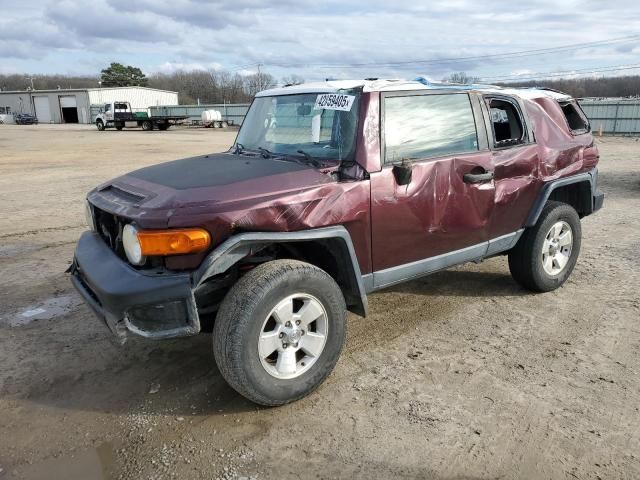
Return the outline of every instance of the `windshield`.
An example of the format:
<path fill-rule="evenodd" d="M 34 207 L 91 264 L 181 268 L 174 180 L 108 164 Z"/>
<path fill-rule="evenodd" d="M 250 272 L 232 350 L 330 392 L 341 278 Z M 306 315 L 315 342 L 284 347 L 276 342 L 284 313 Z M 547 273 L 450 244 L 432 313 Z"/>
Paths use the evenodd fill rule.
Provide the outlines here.
<path fill-rule="evenodd" d="M 243 150 L 256 150 L 265 149 L 275 155 L 292 155 L 321 160 L 346 160 L 351 158 L 354 152 L 358 113 L 359 95 L 346 93 L 326 94 L 310 93 L 264 97 L 257 97 L 252 104 L 242 125 L 236 141 L 236 148 Z"/>

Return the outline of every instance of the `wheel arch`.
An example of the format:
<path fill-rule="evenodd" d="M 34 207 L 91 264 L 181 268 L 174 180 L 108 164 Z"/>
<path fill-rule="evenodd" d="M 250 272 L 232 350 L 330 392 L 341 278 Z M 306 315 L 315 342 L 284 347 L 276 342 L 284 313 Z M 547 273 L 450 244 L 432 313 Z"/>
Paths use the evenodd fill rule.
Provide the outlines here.
<path fill-rule="evenodd" d="M 368 303 L 361 273 L 351 238 L 347 230 L 342 225 L 295 232 L 249 232 L 235 235 L 224 242 L 208 255 L 192 276 L 193 287 L 196 288 L 211 277 L 225 273 L 238 262 L 269 246 L 276 245 L 285 249 L 289 254 L 287 258 L 301 260 L 319 267 L 332 276 L 343 292 L 349 311 L 365 317 L 368 311 Z"/>
<path fill-rule="evenodd" d="M 562 202 L 572 206 L 578 213 L 582 217 L 590 214 L 595 211 L 594 204 L 594 192 L 596 191 L 597 177 L 597 168 L 592 171 L 558 179 L 548 182 L 543 185 L 533 206 L 523 226 L 528 227 L 534 226 L 537 222 L 544 207 L 549 200 L 553 200 Z"/>

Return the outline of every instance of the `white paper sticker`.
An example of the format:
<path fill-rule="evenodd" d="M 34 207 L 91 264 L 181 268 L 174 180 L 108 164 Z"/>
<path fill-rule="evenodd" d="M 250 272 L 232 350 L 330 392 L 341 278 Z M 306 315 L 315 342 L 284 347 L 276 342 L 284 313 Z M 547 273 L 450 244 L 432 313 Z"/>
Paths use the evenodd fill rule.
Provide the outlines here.
<path fill-rule="evenodd" d="M 320 109 L 333 110 L 350 111 L 356 96 L 351 95 L 337 94 L 318 94 L 314 108 L 317 110 Z"/>

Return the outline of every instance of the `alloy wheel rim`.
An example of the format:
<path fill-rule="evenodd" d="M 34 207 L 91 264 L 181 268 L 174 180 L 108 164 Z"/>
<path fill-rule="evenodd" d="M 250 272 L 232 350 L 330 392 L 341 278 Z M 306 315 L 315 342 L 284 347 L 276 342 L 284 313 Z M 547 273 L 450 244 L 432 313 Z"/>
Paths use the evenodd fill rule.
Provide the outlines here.
<path fill-rule="evenodd" d="M 560 220 L 553 224 L 545 237 L 542 247 L 542 263 L 544 271 L 551 276 L 555 276 L 559 274 L 564 270 L 570 259 L 573 245 L 573 233 L 571 227 L 567 222 Z"/>
<path fill-rule="evenodd" d="M 263 368 L 272 376 L 279 379 L 291 379 L 302 375 L 312 367 L 321 355 L 325 348 L 328 331 L 328 317 L 325 309 L 321 302 L 313 296 L 305 293 L 296 293 L 279 301 L 266 318 L 260 330 L 258 342 L 258 354 Z"/>

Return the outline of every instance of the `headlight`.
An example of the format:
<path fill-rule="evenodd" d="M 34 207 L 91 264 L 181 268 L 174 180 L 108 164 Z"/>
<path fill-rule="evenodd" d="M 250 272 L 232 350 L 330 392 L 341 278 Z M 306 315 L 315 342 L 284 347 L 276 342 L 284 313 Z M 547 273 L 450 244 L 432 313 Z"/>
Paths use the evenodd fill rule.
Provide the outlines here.
<path fill-rule="evenodd" d="M 141 265 L 145 262 L 146 258 L 143 254 L 140 242 L 138 238 L 138 231 L 132 224 L 126 224 L 123 230 L 123 244 L 126 255 L 130 263 L 134 265 Z"/>
<path fill-rule="evenodd" d="M 97 230 L 96 229 L 93 217 L 93 214 L 91 204 L 87 201 L 85 201 L 85 220 L 87 224 L 88 227 L 93 231 Z"/>

